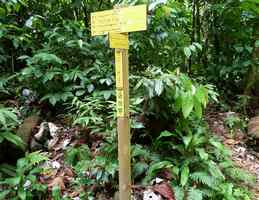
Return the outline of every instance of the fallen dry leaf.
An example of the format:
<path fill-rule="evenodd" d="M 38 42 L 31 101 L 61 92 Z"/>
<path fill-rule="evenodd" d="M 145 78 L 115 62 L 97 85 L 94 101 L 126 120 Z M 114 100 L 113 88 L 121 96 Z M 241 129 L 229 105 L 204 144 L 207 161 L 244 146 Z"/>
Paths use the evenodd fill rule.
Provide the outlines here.
<path fill-rule="evenodd" d="M 54 178 L 48 185 L 48 188 L 52 188 L 54 186 L 58 186 L 62 191 L 66 189 L 64 182 L 63 177 L 58 177 Z"/>
<path fill-rule="evenodd" d="M 153 188 L 154 191 L 158 193 L 162 196 L 168 200 L 175 200 L 174 194 L 171 187 L 168 183 L 164 182 L 160 184 L 156 184 Z"/>
<path fill-rule="evenodd" d="M 73 170 L 67 167 L 65 167 L 64 172 L 67 176 L 72 177 L 74 176 L 74 172 L 72 171 Z"/>

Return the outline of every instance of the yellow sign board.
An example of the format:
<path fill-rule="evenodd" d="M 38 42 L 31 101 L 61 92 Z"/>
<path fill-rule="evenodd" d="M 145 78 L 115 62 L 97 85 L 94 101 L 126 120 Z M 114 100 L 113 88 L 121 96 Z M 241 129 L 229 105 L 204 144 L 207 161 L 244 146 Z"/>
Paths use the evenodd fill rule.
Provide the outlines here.
<path fill-rule="evenodd" d="M 124 33 L 127 32 L 143 31 L 147 29 L 147 6 L 145 5 L 140 5 L 138 6 L 134 6 L 122 8 L 120 10 L 119 16 L 119 20 L 121 25 L 120 28 L 120 32 Z"/>
<path fill-rule="evenodd" d="M 92 36 L 99 35 L 105 35 L 109 33 L 110 32 L 119 32 L 120 29 L 119 22 L 118 18 L 114 11 L 115 10 L 107 10 L 109 11 L 104 11 L 91 13 L 91 32 Z"/>
<path fill-rule="evenodd" d="M 122 33 L 138 31 L 146 30 L 147 28 L 147 6 L 145 5 L 141 5 L 137 6 L 133 6 L 122 8 L 116 8 L 112 10 L 97 12 L 91 13 L 91 32 L 92 36 L 101 35 L 105 35 L 109 33 Z"/>
<path fill-rule="evenodd" d="M 112 33 L 110 33 L 109 36 L 110 48 L 125 49 L 129 49 L 129 45 L 128 34 Z"/>

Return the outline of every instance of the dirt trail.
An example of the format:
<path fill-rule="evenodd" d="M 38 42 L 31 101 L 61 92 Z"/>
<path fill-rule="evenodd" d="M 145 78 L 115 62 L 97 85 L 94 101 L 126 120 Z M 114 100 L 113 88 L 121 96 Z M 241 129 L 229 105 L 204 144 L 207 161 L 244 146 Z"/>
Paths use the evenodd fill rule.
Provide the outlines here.
<path fill-rule="evenodd" d="M 227 127 L 225 125 L 225 119 L 230 115 L 237 115 L 236 113 L 230 112 L 223 113 L 215 112 L 208 112 L 206 115 L 206 119 L 212 132 L 216 134 L 229 149 L 231 150 L 232 154 L 232 159 L 236 165 L 237 166 L 246 171 L 256 176 L 256 183 L 251 189 L 254 193 L 256 197 L 255 196 L 255 200 L 259 200 L 259 152 L 257 152 L 253 149 L 247 145 L 247 134 L 243 132 L 239 129 L 235 130 L 235 132 L 231 134 Z"/>

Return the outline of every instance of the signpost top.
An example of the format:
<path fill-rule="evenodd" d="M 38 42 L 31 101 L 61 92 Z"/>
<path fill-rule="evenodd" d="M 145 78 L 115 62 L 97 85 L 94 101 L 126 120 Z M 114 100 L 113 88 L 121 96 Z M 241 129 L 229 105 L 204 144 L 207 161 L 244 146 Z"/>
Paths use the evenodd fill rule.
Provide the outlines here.
<path fill-rule="evenodd" d="M 142 31 L 147 29 L 147 6 L 145 5 L 140 5 L 138 6 L 133 6 L 122 8 L 116 8 L 112 10 L 91 13 L 91 32 L 92 36 L 103 35 L 105 35 L 109 33 L 125 33 L 129 32 Z"/>

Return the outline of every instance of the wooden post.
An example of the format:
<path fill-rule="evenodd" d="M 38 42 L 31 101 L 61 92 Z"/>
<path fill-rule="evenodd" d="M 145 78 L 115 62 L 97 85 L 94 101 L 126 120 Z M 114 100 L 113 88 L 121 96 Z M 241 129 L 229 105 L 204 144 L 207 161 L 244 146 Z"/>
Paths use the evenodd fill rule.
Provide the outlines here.
<path fill-rule="evenodd" d="M 115 49 L 115 53 L 116 75 L 116 82 L 117 104 L 117 116 L 118 116 L 117 120 L 118 136 L 118 148 L 119 170 L 119 194 L 120 200 L 131 200 L 131 171 L 130 148 L 130 134 L 129 111 L 129 91 L 128 68 L 128 49 Z"/>

